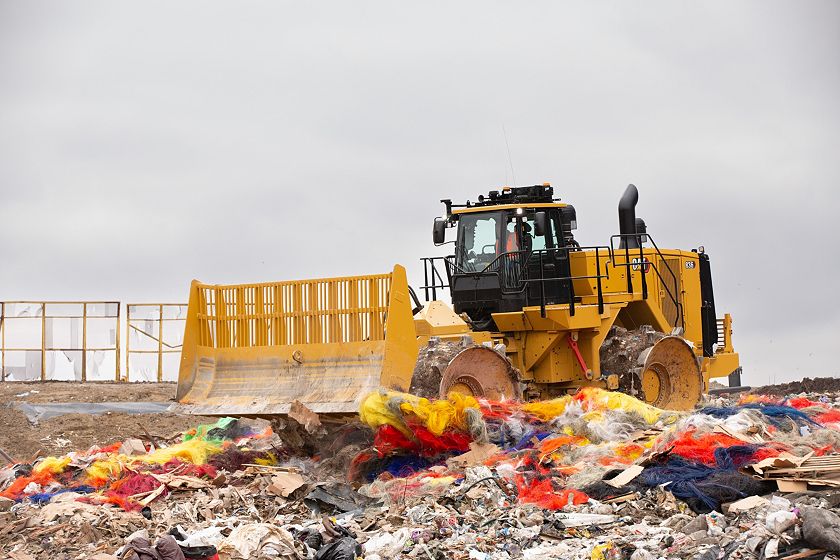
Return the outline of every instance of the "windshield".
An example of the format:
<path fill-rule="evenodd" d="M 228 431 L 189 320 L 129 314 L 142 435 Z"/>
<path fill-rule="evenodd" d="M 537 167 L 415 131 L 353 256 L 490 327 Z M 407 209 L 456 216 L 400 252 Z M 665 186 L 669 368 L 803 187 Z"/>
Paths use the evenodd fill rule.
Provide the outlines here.
<path fill-rule="evenodd" d="M 458 250 L 456 264 L 461 268 L 468 271 L 480 271 L 495 259 L 498 254 L 499 246 L 498 242 L 502 218 L 502 214 L 498 212 L 483 213 L 479 213 L 462 215 L 459 219 Z"/>

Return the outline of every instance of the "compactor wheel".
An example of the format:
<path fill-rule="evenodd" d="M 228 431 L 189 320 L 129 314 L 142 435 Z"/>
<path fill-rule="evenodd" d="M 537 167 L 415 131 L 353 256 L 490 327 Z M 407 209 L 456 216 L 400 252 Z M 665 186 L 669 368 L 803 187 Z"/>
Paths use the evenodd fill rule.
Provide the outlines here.
<path fill-rule="evenodd" d="M 440 386 L 439 397 L 446 398 L 451 391 L 494 400 L 508 400 L 521 398 L 521 392 L 519 384 L 519 372 L 512 365 L 508 359 L 493 349 L 483 346 L 475 346 L 463 350 L 452 359 L 443 374 Z"/>
<path fill-rule="evenodd" d="M 674 410 L 691 410 L 702 396 L 703 386 L 702 376 L 697 359 L 691 347 L 683 338 L 676 336 L 666 336 L 658 341 L 648 350 L 640 355 L 641 370 L 639 375 L 643 399 L 650 404 L 659 408 Z"/>

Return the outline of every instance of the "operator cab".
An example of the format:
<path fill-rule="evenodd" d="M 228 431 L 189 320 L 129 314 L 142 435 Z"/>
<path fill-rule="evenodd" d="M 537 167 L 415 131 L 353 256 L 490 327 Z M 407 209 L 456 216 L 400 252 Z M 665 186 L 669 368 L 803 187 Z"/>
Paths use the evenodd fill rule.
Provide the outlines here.
<path fill-rule="evenodd" d="M 569 303 L 574 296 L 570 279 L 569 252 L 577 247 L 572 232 L 576 227 L 575 209 L 553 198 L 553 188 L 546 184 L 523 187 L 508 187 L 479 196 L 477 204 L 468 201 L 463 205 L 455 205 L 449 200 L 442 200 L 446 207 L 446 218 L 435 220 L 434 239 L 436 246 L 445 243 L 445 228 L 457 228 L 454 253 L 444 259 L 453 306 L 457 313 L 466 313 L 479 330 L 495 330 L 492 313 L 518 311 L 530 305 Z"/>

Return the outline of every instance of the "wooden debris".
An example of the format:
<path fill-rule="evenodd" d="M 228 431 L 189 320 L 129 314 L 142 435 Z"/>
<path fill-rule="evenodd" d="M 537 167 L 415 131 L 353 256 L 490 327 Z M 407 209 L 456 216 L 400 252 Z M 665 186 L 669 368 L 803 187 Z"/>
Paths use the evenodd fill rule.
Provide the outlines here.
<path fill-rule="evenodd" d="M 825 554 L 827 550 L 819 549 L 807 549 L 795 554 L 787 556 L 780 558 L 780 560 L 802 560 L 813 557 L 817 556 L 821 556 Z"/>
<path fill-rule="evenodd" d="M 14 463 L 14 459 L 3 450 L 0 447 L 0 455 L 3 459 L 9 463 Z"/>
<path fill-rule="evenodd" d="M 808 486 L 840 487 L 840 454 L 820 456 L 815 456 L 811 453 L 802 457 L 798 457 L 785 453 L 775 457 L 769 458 L 745 468 L 746 471 L 763 479 L 776 481 L 780 491 L 790 492 L 803 491 L 807 490 Z"/>
<path fill-rule="evenodd" d="M 626 485 L 638 476 L 645 469 L 640 465 L 631 465 L 613 478 L 608 480 L 604 480 L 605 483 L 617 488 Z"/>

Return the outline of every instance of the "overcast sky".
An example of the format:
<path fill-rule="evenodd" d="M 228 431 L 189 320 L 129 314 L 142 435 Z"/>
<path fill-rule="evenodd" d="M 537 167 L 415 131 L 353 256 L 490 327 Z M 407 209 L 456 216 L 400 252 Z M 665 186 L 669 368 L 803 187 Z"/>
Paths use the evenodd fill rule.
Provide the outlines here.
<path fill-rule="evenodd" d="M 51 2 L 0 0 L 0 299 L 112 299 L 126 302 L 186 301 L 191 278 L 218 284 L 385 272 L 396 262 L 408 266 L 411 284 L 421 285 L 420 256 L 440 254 L 431 244 L 431 220 L 442 212 L 441 197 L 462 201 L 500 185 L 551 182 L 562 198 L 576 206 L 581 242 L 604 244 L 617 230 L 616 203 L 628 182 L 640 188 L 639 211 L 660 246 L 688 249 L 703 245 L 711 256 L 718 315 L 731 311 L 746 382 L 755 384 L 807 376 L 840 375 L 836 349 L 840 332 L 837 296 L 840 190 L 840 5 L 837 1 L 676 2 L 308 2 Z M 503 128 L 507 131 L 513 174 L 507 158 Z"/>

